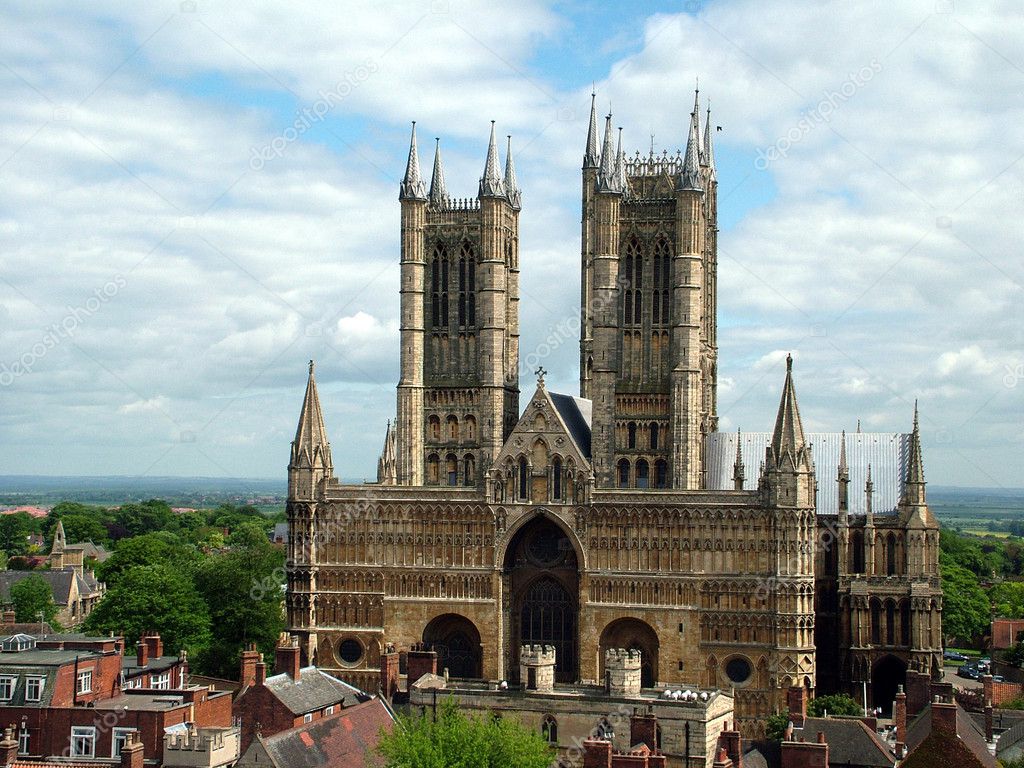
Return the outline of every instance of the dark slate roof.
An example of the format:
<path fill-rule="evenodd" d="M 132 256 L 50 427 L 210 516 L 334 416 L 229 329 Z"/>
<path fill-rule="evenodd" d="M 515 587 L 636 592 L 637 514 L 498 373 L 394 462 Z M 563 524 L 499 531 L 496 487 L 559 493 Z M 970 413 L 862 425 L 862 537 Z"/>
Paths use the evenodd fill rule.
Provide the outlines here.
<path fill-rule="evenodd" d="M 997 743 L 997 755 L 1001 755 L 1005 751 L 1018 745 L 1024 737 L 1024 720 L 1009 729 L 999 736 Z"/>
<path fill-rule="evenodd" d="M 62 569 L 58 570 L 4 571 L 0 572 L 0 599 L 9 600 L 11 586 L 33 575 L 39 576 L 49 583 L 55 604 L 67 606 L 69 602 L 72 585 L 77 577 L 76 572 L 72 569 Z"/>
<path fill-rule="evenodd" d="M 769 763 L 764 754 L 755 747 L 743 755 L 743 764 L 744 768 L 768 768 Z"/>
<path fill-rule="evenodd" d="M 822 732 L 829 747 L 829 762 L 839 765 L 877 766 L 890 768 L 895 762 L 895 756 L 873 731 L 858 718 L 826 718 L 808 717 L 805 721 L 803 728 L 795 731 L 808 742 L 816 741 L 818 732 Z"/>
<path fill-rule="evenodd" d="M 139 666 L 137 663 L 137 656 L 122 656 L 122 672 L 127 676 L 132 676 L 148 672 L 160 672 L 171 668 L 180 662 L 179 656 L 165 656 L 150 658 L 145 666 Z"/>
<path fill-rule="evenodd" d="M 378 697 L 343 710 L 338 714 L 260 740 L 273 765 L 282 768 L 319 768 L 323 766 L 364 766 L 376 748 L 381 730 L 385 728 L 390 729 L 394 721 L 388 710 Z M 243 757 L 242 766 L 247 763 Z"/>
<path fill-rule="evenodd" d="M 999 768 L 999 763 L 989 751 L 984 735 L 965 710 L 957 704 L 956 719 L 957 739 L 932 731 L 932 708 L 929 704 L 909 726 L 907 736 L 908 756 L 902 768 L 970 768 L 977 765 L 986 768 Z"/>
<path fill-rule="evenodd" d="M 295 681 L 287 674 L 279 674 L 265 679 L 265 685 L 295 716 L 319 710 L 331 705 L 339 705 L 349 707 L 369 699 L 369 695 L 358 689 L 312 666 L 301 669 L 299 681 Z"/>
<path fill-rule="evenodd" d="M 591 431 L 592 401 L 552 392 L 548 392 L 550 397 L 581 453 L 587 458 L 591 459 Z"/>

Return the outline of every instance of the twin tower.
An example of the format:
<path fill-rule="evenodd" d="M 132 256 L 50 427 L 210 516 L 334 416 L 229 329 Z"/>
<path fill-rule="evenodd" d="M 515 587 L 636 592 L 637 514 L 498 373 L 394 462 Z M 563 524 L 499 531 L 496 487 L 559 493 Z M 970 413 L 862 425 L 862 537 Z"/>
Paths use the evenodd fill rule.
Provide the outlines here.
<path fill-rule="evenodd" d="M 704 437 L 716 429 L 717 343 L 716 339 L 717 187 L 709 109 L 703 133 L 698 93 L 690 117 L 685 152 L 626 156 L 607 116 L 602 142 L 593 100 L 582 173 L 580 397 L 592 401 L 591 460 L 597 488 L 704 488 Z M 459 200 L 448 196 L 438 142 L 429 188 L 421 175 L 414 124 L 407 168 L 401 187 L 401 360 L 393 466 L 382 466 L 382 483 L 481 487 L 488 468 L 519 419 L 519 218 L 521 198 L 509 143 L 503 172 L 500 166 L 493 123 L 484 171 L 476 198 Z"/>

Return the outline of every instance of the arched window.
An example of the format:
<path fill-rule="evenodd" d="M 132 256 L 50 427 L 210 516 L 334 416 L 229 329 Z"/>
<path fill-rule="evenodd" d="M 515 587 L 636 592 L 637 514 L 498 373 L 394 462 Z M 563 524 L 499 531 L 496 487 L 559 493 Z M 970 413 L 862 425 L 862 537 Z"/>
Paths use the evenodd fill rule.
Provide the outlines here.
<path fill-rule="evenodd" d="M 475 471 L 475 461 L 473 455 L 467 454 L 463 460 L 464 476 L 463 483 L 467 486 L 471 486 L 475 484 L 476 480 Z"/>
<path fill-rule="evenodd" d="M 428 457 L 427 466 L 427 480 L 428 484 L 439 485 L 439 472 L 440 460 L 438 454 L 432 454 Z"/>
<path fill-rule="evenodd" d="M 458 264 L 458 326 L 465 326 L 466 322 L 467 306 L 467 298 L 466 287 L 467 283 L 466 262 L 464 254 L 460 256 Z"/>
<path fill-rule="evenodd" d="M 669 321 L 669 284 L 670 252 L 668 243 L 663 239 L 659 239 L 654 248 L 653 265 L 652 319 L 654 324 L 667 325 Z"/>
<path fill-rule="evenodd" d="M 655 467 L 655 488 L 663 489 L 667 487 L 667 462 L 664 460 L 657 460 Z"/>
<path fill-rule="evenodd" d="M 886 546 L 887 566 L 887 575 L 897 575 L 897 540 L 895 534 L 890 533 L 887 538 Z"/>
<path fill-rule="evenodd" d="M 862 531 L 856 530 L 853 534 L 851 540 L 852 557 L 851 570 L 853 574 L 863 574 L 865 571 L 865 538 Z"/>
<path fill-rule="evenodd" d="M 649 466 L 647 460 L 641 459 L 636 462 L 636 488 L 649 488 Z"/>
<path fill-rule="evenodd" d="M 911 646 L 911 613 L 908 601 L 902 601 L 900 609 L 901 646 Z"/>
<path fill-rule="evenodd" d="M 428 419 L 428 431 L 429 439 L 433 441 L 440 441 L 441 437 L 440 418 L 435 415 L 431 415 Z"/>
<path fill-rule="evenodd" d="M 431 261 L 430 279 L 431 285 L 431 327 L 436 328 L 447 328 L 448 264 L 448 259 L 446 250 L 443 245 L 437 244 L 434 250 Z"/>
<path fill-rule="evenodd" d="M 458 479 L 459 471 L 458 460 L 455 454 L 447 454 L 446 461 L 447 485 L 454 486 L 458 485 Z"/>
<path fill-rule="evenodd" d="M 650 447 L 653 451 L 658 449 L 659 432 L 659 427 L 657 423 L 652 423 L 650 426 Z"/>
<path fill-rule="evenodd" d="M 471 243 L 464 242 L 460 251 L 459 270 L 459 326 L 475 325 L 475 255 Z"/>
<path fill-rule="evenodd" d="M 465 417 L 463 421 L 465 429 L 465 439 L 471 442 L 476 440 L 476 420 L 474 416 L 470 415 Z"/>
<path fill-rule="evenodd" d="M 562 462 L 560 457 L 555 456 L 552 463 L 553 485 L 553 489 L 552 498 L 556 500 L 562 500 Z"/>
<path fill-rule="evenodd" d="M 519 499 L 524 502 L 528 497 L 528 468 L 525 456 L 521 456 L 519 460 Z"/>
<path fill-rule="evenodd" d="M 622 459 L 618 462 L 617 469 L 617 484 L 619 488 L 625 488 L 629 487 L 629 480 L 630 468 L 628 460 Z"/>
<path fill-rule="evenodd" d="M 631 243 L 627 249 L 623 264 L 624 270 L 623 313 L 623 324 L 631 324 L 633 315 L 633 291 L 632 287 L 633 281 L 634 257 Z"/>
<path fill-rule="evenodd" d="M 446 421 L 446 439 L 449 441 L 457 441 L 459 436 L 459 429 L 457 416 L 449 415 Z"/>
<path fill-rule="evenodd" d="M 553 715 L 548 714 L 543 717 L 542 721 L 541 730 L 542 736 L 548 744 L 558 744 L 558 729 L 557 722 Z"/>
<path fill-rule="evenodd" d="M 629 422 L 627 426 L 627 447 L 631 449 L 636 448 L 636 436 L 637 426 L 635 422 Z"/>
<path fill-rule="evenodd" d="M 878 599 L 872 599 L 870 606 L 870 620 L 871 624 L 870 628 L 871 640 L 872 644 L 877 645 L 881 644 L 881 609 Z"/>

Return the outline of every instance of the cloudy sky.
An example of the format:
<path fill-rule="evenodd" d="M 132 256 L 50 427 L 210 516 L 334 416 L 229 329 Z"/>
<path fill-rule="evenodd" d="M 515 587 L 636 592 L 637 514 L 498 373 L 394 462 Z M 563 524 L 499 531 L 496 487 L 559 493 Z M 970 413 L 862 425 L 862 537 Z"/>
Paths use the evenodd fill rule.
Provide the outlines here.
<path fill-rule="evenodd" d="M 1024 283 L 1022 193 L 1024 167 L 1024 17 L 1014 1 L 802 2 L 771 0 L 615 4 L 519 0 L 512 11 L 484 3 L 424 0 L 355 11 L 335 2 L 12 2 L 0 9 L 0 474 L 220 475 L 283 478 L 309 359 L 314 357 L 339 476 L 369 478 L 394 401 L 398 356 L 398 187 L 408 148 L 409 121 L 418 120 L 421 154 L 429 165 L 434 136 L 441 137 L 449 189 L 456 196 L 475 195 L 491 118 L 512 137 L 522 189 L 522 349 L 525 357 L 553 333 L 561 340 L 544 361 L 551 389 L 577 392 L 578 346 L 564 335 L 578 313 L 579 177 L 592 86 L 633 150 L 681 148 L 695 80 L 714 111 L 720 186 L 720 410 L 722 429 L 768 430 L 791 350 L 804 422 L 812 430 L 909 430 L 914 398 L 921 402 L 928 480 L 943 485 L 1024 487 Z"/>

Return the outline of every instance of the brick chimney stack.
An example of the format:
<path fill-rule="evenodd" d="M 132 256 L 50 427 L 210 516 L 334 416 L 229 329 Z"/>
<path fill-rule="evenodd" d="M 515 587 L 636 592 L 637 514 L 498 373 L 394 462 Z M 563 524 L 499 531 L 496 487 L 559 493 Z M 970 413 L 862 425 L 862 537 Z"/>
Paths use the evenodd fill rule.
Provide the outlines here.
<path fill-rule="evenodd" d="M 263 686 L 266 679 L 266 664 L 261 660 L 255 664 L 255 673 L 254 686 Z"/>
<path fill-rule="evenodd" d="M 137 657 L 137 665 L 143 667 L 147 665 L 149 660 L 149 648 L 144 638 L 136 643 Z"/>
<path fill-rule="evenodd" d="M 256 679 L 256 668 L 258 663 L 262 662 L 262 655 L 257 651 L 254 643 L 249 643 L 246 648 L 241 654 L 241 660 L 240 683 L 243 688 L 254 686 Z"/>
<path fill-rule="evenodd" d="M 957 710 L 956 704 L 942 701 L 937 695 L 931 705 L 932 713 L 932 726 L 933 732 L 937 732 L 955 738 L 957 734 L 956 714 Z"/>
<path fill-rule="evenodd" d="M 139 739 L 138 734 L 134 732 L 131 732 L 126 735 L 126 740 L 121 752 L 120 768 L 143 768 L 144 764 L 144 750 L 143 745 Z"/>
<path fill-rule="evenodd" d="M 390 701 L 398 690 L 399 684 L 399 673 L 400 659 L 399 654 L 393 645 L 387 644 L 381 658 L 380 688 L 382 696 Z"/>
<path fill-rule="evenodd" d="M 907 738 L 907 696 L 902 685 L 899 685 L 893 706 L 893 723 L 896 730 L 895 737 L 897 743 L 906 744 Z"/>
<path fill-rule="evenodd" d="M 796 728 L 802 728 L 806 719 L 807 708 L 806 691 L 804 687 L 798 685 L 790 687 L 787 693 L 787 700 L 789 711 L 790 720 Z"/>
<path fill-rule="evenodd" d="M 649 708 L 647 712 L 638 712 L 635 708 L 630 720 L 630 747 L 634 747 L 640 744 L 645 744 L 653 751 L 658 749 L 657 738 L 658 721 L 656 716 Z"/>
<path fill-rule="evenodd" d="M 726 729 L 720 734 L 718 743 L 720 747 L 724 748 L 730 759 L 734 768 L 742 768 L 743 763 L 742 756 L 743 751 L 741 734 L 735 728 L 734 724 Z"/>
<path fill-rule="evenodd" d="M 984 708 L 985 730 L 985 735 L 987 743 L 992 743 L 994 740 L 994 731 L 993 708 L 991 704 L 987 704 Z"/>
<path fill-rule="evenodd" d="M 161 636 L 158 632 L 152 632 L 143 638 L 143 642 L 147 645 L 149 653 L 151 659 L 160 658 L 163 654 L 163 644 Z"/>
<path fill-rule="evenodd" d="M 19 743 L 15 736 L 15 728 L 13 724 L 5 729 L 3 739 L 0 743 L 0 765 L 6 766 L 14 763 L 18 758 Z"/>
<path fill-rule="evenodd" d="M 301 665 L 300 661 L 301 657 L 297 639 L 293 639 L 286 633 L 282 633 L 275 654 L 275 674 L 286 674 L 294 680 L 299 680 Z"/>

